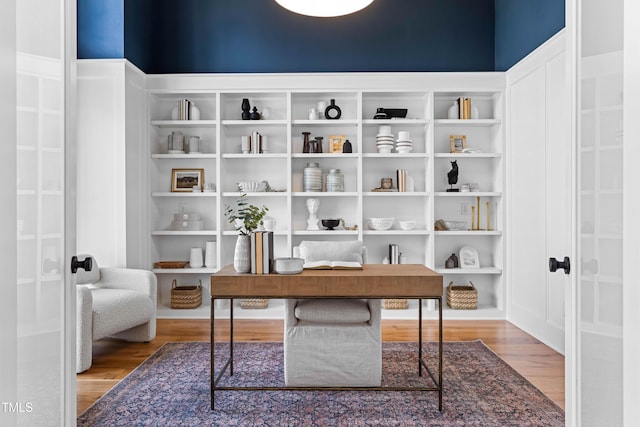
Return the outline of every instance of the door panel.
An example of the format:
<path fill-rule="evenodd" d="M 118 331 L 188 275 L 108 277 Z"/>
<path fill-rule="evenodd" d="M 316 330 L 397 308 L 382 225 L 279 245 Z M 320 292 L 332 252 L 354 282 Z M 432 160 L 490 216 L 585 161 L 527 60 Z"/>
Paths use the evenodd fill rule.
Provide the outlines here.
<path fill-rule="evenodd" d="M 577 279 L 578 383 L 578 409 L 579 423 L 584 426 L 622 425 L 622 248 L 623 244 L 622 203 L 622 168 L 623 152 L 622 139 L 623 89 L 621 29 L 623 25 L 622 0 L 615 0 L 606 4 L 588 1 L 582 2 L 579 14 L 581 47 L 578 62 L 578 81 L 577 144 L 579 168 L 578 229 L 578 251 L 580 262 Z M 616 31 L 603 31 L 601 18 L 606 13 Z"/>
<path fill-rule="evenodd" d="M 32 426 L 41 425 L 69 425 L 75 417 L 75 372 L 68 369 L 75 354 L 75 338 L 73 331 L 75 312 L 75 290 L 71 288 L 66 266 L 66 253 L 74 250 L 74 244 L 67 239 L 67 232 L 74 226 L 65 215 L 75 209 L 66 188 L 73 183 L 66 175 L 68 132 L 68 82 L 66 34 L 67 7 L 64 0 L 17 2 L 16 95 L 16 155 L 17 175 L 16 180 L 17 252 L 17 401 L 6 407 L 16 414 L 16 425 Z"/>
<path fill-rule="evenodd" d="M 566 88 L 564 35 L 560 34 L 546 43 L 534 53 L 507 72 L 508 102 L 508 134 L 507 139 L 508 183 L 508 279 L 509 287 L 507 319 L 559 352 L 564 353 L 564 278 L 559 274 L 551 274 L 546 268 L 549 257 L 562 258 L 570 253 L 571 237 L 570 158 L 571 151 L 568 122 L 568 96 Z"/>

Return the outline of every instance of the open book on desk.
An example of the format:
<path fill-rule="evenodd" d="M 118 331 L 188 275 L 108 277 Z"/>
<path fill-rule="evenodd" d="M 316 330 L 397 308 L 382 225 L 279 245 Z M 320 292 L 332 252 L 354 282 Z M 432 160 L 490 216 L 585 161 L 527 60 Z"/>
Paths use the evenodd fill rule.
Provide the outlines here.
<path fill-rule="evenodd" d="M 358 262 L 340 261 L 334 261 L 322 260 L 320 261 L 306 262 L 303 266 L 304 269 L 359 269 L 359 270 L 363 269 L 362 265 Z"/>

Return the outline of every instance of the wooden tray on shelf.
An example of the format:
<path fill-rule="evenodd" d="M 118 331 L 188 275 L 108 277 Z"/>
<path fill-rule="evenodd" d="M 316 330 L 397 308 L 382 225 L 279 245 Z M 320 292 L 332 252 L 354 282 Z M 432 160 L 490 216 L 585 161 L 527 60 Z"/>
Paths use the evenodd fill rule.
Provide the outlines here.
<path fill-rule="evenodd" d="M 184 268 L 188 265 L 188 261 L 160 261 L 154 263 L 154 267 L 157 268 L 173 269 L 180 268 Z"/>

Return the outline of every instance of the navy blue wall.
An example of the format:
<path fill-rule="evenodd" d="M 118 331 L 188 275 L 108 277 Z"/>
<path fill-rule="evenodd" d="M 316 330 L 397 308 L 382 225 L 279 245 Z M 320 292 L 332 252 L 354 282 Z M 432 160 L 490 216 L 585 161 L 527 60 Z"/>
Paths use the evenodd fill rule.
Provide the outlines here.
<path fill-rule="evenodd" d="M 78 58 L 127 58 L 147 73 L 226 72 L 329 72 L 356 71 L 481 71 L 506 70 L 554 34 L 564 26 L 564 0 L 377 0 L 364 11 L 344 17 L 326 19 L 305 17 L 288 12 L 271 0 L 78 0 Z"/>
<path fill-rule="evenodd" d="M 565 26 L 565 0 L 495 0 L 495 71 L 505 71 L 555 34 Z"/>
<path fill-rule="evenodd" d="M 124 0 L 77 0 L 77 58 L 123 58 L 125 53 L 124 44 Z"/>
<path fill-rule="evenodd" d="M 494 70 L 494 21 L 493 0 L 378 0 L 361 12 L 343 17 L 326 19 L 301 16 L 285 10 L 271 0 L 127 0 L 126 12 L 130 14 L 129 2 L 146 3 L 154 13 L 146 15 L 145 29 L 131 29 L 127 24 L 127 40 L 131 31 L 139 35 L 145 31 L 152 34 L 150 45 L 127 46 L 126 57 L 149 73 L 231 72 L 428 71 L 473 71 Z M 140 8 L 132 13 L 141 14 Z"/>

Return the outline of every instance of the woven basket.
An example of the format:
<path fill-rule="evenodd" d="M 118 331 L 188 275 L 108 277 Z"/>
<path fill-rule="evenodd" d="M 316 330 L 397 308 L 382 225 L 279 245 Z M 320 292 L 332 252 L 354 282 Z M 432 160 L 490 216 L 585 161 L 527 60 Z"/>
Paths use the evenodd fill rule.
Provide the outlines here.
<path fill-rule="evenodd" d="M 188 286 L 178 286 L 175 278 L 172 283 L 171 296 L 171 309 L 193 309 L 199 307 L 202 302 L 202 290 L 201 281 L 199 281 L 198 285 Z"/>
<path fill-rule="evenodd" d="M 471 281 L 469 285 L 455 285 L 451 281 L 447 287 L 446 300 L 448 306 L 453 309 L 477 309 L 478 295 L 477 290 Z"/>
<path fill-rule="evenodd" d="M 259 298 L 246 298 L 240 300 L 240 307 L 244 309 L 262 309 L 267 308 L 269 303 L 269 299 Z"/>
<path fill-rule="evenodd" d="M 406 299 L 383 299 L 382 301 L 382 305 L 383 309 L 408 309 L 408 300 Z"/>

